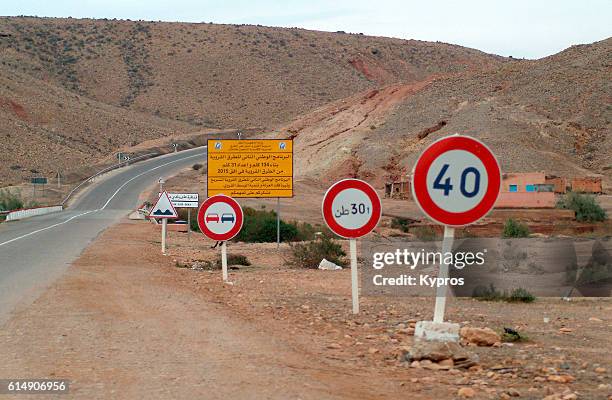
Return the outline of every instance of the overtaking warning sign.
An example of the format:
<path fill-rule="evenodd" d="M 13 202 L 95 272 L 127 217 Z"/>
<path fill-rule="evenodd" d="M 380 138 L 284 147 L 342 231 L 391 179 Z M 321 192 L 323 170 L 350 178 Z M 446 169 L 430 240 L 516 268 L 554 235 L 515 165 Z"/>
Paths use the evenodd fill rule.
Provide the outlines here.
<path fill-rule="evenodd" d="M 261 139 L 257 140 L 213 140 L 208 140 L 208 173 L 207 196 L 209 197 L 220 194 L 238 198 L 256 198 L 293 197 L 293 145 L 292 140 Z"/>

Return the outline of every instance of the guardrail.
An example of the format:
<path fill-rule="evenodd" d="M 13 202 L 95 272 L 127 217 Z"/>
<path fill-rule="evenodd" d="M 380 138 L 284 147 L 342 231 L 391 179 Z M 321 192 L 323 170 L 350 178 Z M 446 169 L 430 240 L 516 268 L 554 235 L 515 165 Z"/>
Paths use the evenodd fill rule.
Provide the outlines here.
<path fill-rule="evenodd" d="M 74 187 L 65 197 L 60 204 L 63 207 L 76 191 L 86 184 L 90 182 L 95 178 L 103 174 L 111 171 L 120 167 L 129 165 L 131 161 L 132 162 L 159 155 L 163 153 L 147 153 L 149 154 L 142 155 L 110 166 L 102 170 L 87 178 Z"/>
<path fill-rule="evenodd" d="M 65 197 L 60 204 L 56 206 L 40 207 L 38 208 L 47 208 L 60 207 L 65 208 L 66 204 L 75 193 L 82 187 L 97 177 L 113 170 L 128 165 L 132 162 L 166 154 L 170 154 L 172 153 L 157 152 L 153 153 L 148 153 L 107 167 L 87 178 L 71 189 L 69 193 Z M 8 221 L 8 215 L 16 211 L 22 211 L 33 210 L 31 209 L 24 210 L 20 210 L 0 211 L 0 216 L 7 216 Z M 230 135 L 240 131 L 235 130 L 233 131 L 217 133 L 223 135 Z"/>
<path fill-rule="evenodd" d="M 0 213 L 6 216 L 6 221 L 10 221 L 23 219 L 28 218 L 35 216 L 43 215 L 61 211 L 64 209 L 60 204 L 56 206 L 46 206 L 27 209 L 12 210 L 10 211 Z"/>
<path fill-rule="evenodd" d="M 4 216 L 6 221 L 17 220 L 60 211 L 64 209 L 67 202 L 74 194 L 79 189 L 87 183 L 91 182 L 94 178 L 118 168 L 128 165 L 132 162 L 163 154 L 161 153 L 149 153 L 112 165 L 99 171 L 93 175 L 87 178 L 74 187 L 66 196 L 59 205 L 51 206 L 44 206 L 25 209 L 21 209 L 4 211 L 0 211 L 0 216 Z"/>

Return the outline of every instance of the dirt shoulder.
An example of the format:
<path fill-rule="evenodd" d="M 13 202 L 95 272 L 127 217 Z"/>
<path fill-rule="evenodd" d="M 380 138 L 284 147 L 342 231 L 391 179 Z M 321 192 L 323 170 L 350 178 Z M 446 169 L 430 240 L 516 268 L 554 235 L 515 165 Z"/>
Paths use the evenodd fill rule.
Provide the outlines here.
<path fill-rule="evenodd" d="M 66 378 L 72 381 L 71 398 L 264 398 L 341 399 L 393 397 L 404 390 L 398 381 L 366 368 L 347 368 L 329 355 L 321 358 L 314 351 L 306 351 L 310 338 L 300 332 L 293 334 L 269 323 L 269 318 L 244 318 L 225 304 L 217 291 L 224 289 L 218 274 L 195 275 L 193 271 L 175 268 L 171 258 L 160 255 L 156 226 L 143 222 L 125 222 L 109 229 L 86 250 L 65 276 L 48 290 L 31 306 L 15 315 L 0 331 L 0 377 L 49 377 Z"/>
<path fill-rule="evenodd" d="M 274 244 L 228 244 L 229 253 L 245 254 L 254 266 L 229 272 L 233 285 L 222 285 L 220 272 L 176 268 L 196 260 L 214 259 L 219 251 L 201 236 L 170 232 L 168 257 L 160 254 L 158 227 L 148 223 L 126 221 L 107 230 L 53 286 L 31 306 L 15 315 L 0 331 L 0 377 L 52 377 L 71 379 L 73 398 L 241 398 L 364 399 L 387 398 L 455 398 L 460 388 L 473 388 L 476 398 L 501 398 L 516 391 L 524 398 L 541 398 L 554 394 L 574 395 L 586 399 L 606 399 L 612 392 L 608 384 L 612 367 L 612 356 L 600 350 L 610 348 L 610 301 L 580 301 L 540 300 L 534 304 L 505 304 L 453 299 L 448 306 L 448 318 L 463 325 L 516 328 L 530 337 L 528 342 L 494 348 L 469 348 L 480 356 L 480 367 L 469 370 L 435 371 L 411 367 L 398 359 L 402 351 L 412 345 L 414 339 L 405 330 L 417 320 L 431 319 L 432 299 L 362 298 L 362 312 L 357 318 L 350 314 L 350 278 L 347 270 L 335 272 L 286 268 Z M 551 382 L 549 376 L 570 375 L 575 379 L 570 383 Z M 543 324 L 543 315 L 551 319 Z"/>

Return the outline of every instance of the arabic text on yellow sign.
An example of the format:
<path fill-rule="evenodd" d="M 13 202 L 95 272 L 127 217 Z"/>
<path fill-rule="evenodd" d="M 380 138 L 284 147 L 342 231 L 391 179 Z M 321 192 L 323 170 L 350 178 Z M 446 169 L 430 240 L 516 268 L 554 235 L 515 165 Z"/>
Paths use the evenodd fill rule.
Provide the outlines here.
<path fill-rule="evenodd" d="M 293 152 L 291 140 L 208 140 L 208 196 L 223 194 L 233 197 L 293 197 Z"/>

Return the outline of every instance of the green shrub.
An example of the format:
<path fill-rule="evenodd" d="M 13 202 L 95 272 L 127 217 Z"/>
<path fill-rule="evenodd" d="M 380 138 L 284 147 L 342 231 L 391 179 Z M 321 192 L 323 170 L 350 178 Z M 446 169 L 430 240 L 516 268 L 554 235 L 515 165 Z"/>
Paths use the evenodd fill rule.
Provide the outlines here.
<path fill-rule="evenodd" d="M 516 288 L 511 292 L 506 301 L 511 302 L 517 302 L 530 303 L 535 301 L 536 297 L 524 288 Z"/>
<path fill-rule="evenodd" d="M 473 290 L 472 297 L 479 300 L 488 301 L 499 301 L 503 299 L 503 293 L 496 289 L 493 284 L 490 284 L 489 287 L 485 286 L 476 286 Z"/>
<path fill-rule="evenodd" d="M 519 222 L 511 218 L 505 222 L 503 230 L 503 238 L 523 238 L 529 236 L 529 230 L 528 226 Z"/>
<path fill-rule="evenodd" d="M 214 260 L 200 260 L 185 264 L 178 261 L 175 262 L 175 266 L 178 268 L 182 268 L 208 270 L 220 270 L 222 267 L 221 257 L 220 255 Z M 249 266 L 252 264 L 245 255 L 239 254 L 227 254 L 227 260 L 228 266 L 235 265 Z"/>
<path fill-rule="evenodd" d="M 472 297 L 483 301 L 495 301 L 516 302 L 531 303 L 535 301 L 536 297 L 524 288 L 517 288 L 512 290 L 509 295 L 506 291 L 499 291 L 492 283 L 488 286 L 476 286 L 473 291 Z"/>
<path fill-rule="evenodd" d="M 191 216 L 190 227 L 192 232 L 200 232 L 200 231 L 197 220 L 197 209 L 191 209 Z M 188 221 L 188 210 L 183 208 L 177 210 L 179 218 L 180 219 L 186 221 Z"/>
<path fill-rule="evenodd" d="M 258 210 L 248 207 L 244 207 L 244 219 L 243 226 L 239 234 L 237 235 L 236 240 L 244 242 L 275 242 L 277 239 L 277 228 L 276 213 L 273 211 L 267 211 L 264 209 Z M 297 227 L 280 220 L 280 235 L 281 241 L 292 241 L 296 240 L 298 233 Z"/>
<path fill-rule="evenodd" d="M 286 263 L 294 267 L 316 269 L 323 258 L 334 263 L 343 266 L 347 265 L 344 259 L 346 254 L 339 243 L 328 237 L 324 236 L 317 240 L 302 243 L 290 244 L 290 256 Z"/>
<path fill-rule="evenodd" d="M 17 192 L 12 192 L 7 189 L 4 190 L 0 189 L 0 211 L 9 211 L 24 208 L 25 205 L 20 193 L 21 192 L 15 191 Z"/>
<path fill-rule="evenodd" d="M 414 234 L 419 240 L 424 241 L 433 241 L 437 239 L 438 235 L 434 228 L 433 228 L 429 226 L 418 226 L 409 230 L 409 232 Z"/>
<path fill-rule="evenodd" d="M 236 237 L 237 241 L 258 243 L 267 242 L 276 242 L 277 238 L 277 228 L 276 213 L 273 211 L 266 211 L 263 207 L 260 211 L 249 207 L 243 207 L 244 217 L 243 226 L 240 232 Z M 313 240 L 316 232 L 322 231 L 325 236 L 331 236 L 329 230 L 319 225 L 314 226 L 308 223 L 300 223 L 295 221 L 288 222 L 280 220 L 280 237 L 283 242 L 300 241 Z M 200 232 L 197 220 L 197 213 L 192 210 L 191 221 L 191 230 L 194 232 Z M 187 220 L 187 210 L 183 209 L 179 210 L 179 219 Z"/>
<path fill-rule="evenodd" d="M 576 217 L 577 221 L 586 222 L 593 222 L 604 221 L 607 217 L 605 210 L 597 203 L 595 197 L 591 195 L 588 195 L 575 192 L 571 192 L 567 194 L 557 202 L 557 208 L 574 210 L 576 213 Z"/>
<path fill-rule="evenodd" d="M 251 263 L 245 255 L 239 254 L 229 254 L 228 253 L 227 258 L 228 265 L 236 265 L 249 266 L 252 264 Z M 220 267 L 221 261 L 220 256 L 217 261 L 217 263 Z"/>
<path fill-rule="evenodd" d="M 399 230 L 406 233 L 409 231 L 410 219 L 399 217 L 394 217 L 391 222 L 391 227 Z"/>

